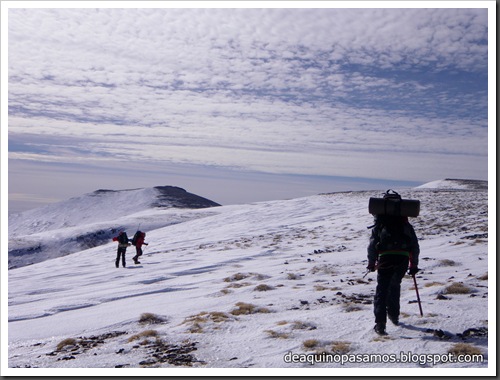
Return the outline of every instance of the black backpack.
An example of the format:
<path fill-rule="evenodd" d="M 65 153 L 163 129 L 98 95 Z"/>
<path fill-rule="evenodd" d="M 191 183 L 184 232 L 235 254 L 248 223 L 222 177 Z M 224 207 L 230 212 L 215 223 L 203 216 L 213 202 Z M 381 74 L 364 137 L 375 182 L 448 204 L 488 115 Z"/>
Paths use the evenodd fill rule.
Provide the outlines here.
<path fill-rule="evenodd" d="M 128 244 L 128 237 L 126 233 L 124 232 L 122 233 L 118 236 L 118 240 L 120 244 Z"/>
<path fill-rule="evenodd" d="M 133 246 L 134 245 L 135 247 L 138 237 L 139 239 L 139 237 L 141 233 L 141 231 L 137 231 L 134 235 L 131 242 Z"/>
<path fill-rule="evenodd" d="M 377 245 L 377 250 L 381 252 L 388 251 L 411 251 L 411 236 L 408 228 L 404 228 L 408 222 L 404 222 L 401 217 L 391 216 L 378 216 L 376 224 L 378 231 L 379 241 Z"/>

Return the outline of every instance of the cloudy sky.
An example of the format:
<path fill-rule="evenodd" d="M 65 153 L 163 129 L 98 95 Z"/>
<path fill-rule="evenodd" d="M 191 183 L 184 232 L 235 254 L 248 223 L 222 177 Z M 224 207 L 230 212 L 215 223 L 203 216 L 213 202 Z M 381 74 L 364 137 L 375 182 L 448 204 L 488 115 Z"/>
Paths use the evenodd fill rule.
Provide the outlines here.
<path fill-rule="evenodd" d="M 393 8 L 399 2 L 390 2 L 392 8 L 334 8 L 338 2 L 321 2 L 322 8 L 304 8 L 308 2 L 277 2 L 279 8 L 166 8 L 168 2 L 154 2 L 156 8 L 140 8 L 141 3 L 123 3 L 124 8 L 90 8 L 87 2 L 76 2 L 80 8 L 15 8 L 15 1 L 8 10 L 8 120 L 9 200 L 26 205 L 64 199 L 100 188 L 128 188 L 159 185 L 175 185 L 224 204 L 299 196 L 328 191 L 413 185 L 444 178 L 488 178 L 488 11 L 483 2 L 469 2 L 470 8 L 419 8 L 430 2 L 418 2 L 411 8 Z"/>

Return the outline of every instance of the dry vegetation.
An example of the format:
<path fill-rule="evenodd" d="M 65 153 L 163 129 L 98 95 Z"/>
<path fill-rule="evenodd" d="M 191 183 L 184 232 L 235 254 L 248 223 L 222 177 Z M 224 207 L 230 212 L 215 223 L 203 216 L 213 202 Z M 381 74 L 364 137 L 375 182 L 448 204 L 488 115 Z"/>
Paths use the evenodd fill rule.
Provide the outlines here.
<path fill-rule="evenodd" d="M 165 318 L 152 313 L 142 313 L 139 319 L 139 323 L 142 324 L 162 324 L 167 322 L 167 319 Z"/>
<path fill-rule="evenodd" d="M 454 266 L 458 265 L 455 261 L 448 259 L 444 259 L 439 261 L 439 266 L 445 266 L 449 267 L 450 266 Z"/>
<path fill-rule="evenodd" d="M 209 323 L 220 323 L 232 320 L 232 317 L 226 313 L 217 311 L 207 312 L 203 311 L 195 315 L 190 316 L 185 319 L 183 323 L 189 325 L 188 331 L 191 333 L 204 333 L 204 327 Z"/>
<path fill-rule="evenodd" d="M 238 307 L 230 312 L 233 315 L 243 315 L 261 313 L 270 313 L 270 310 L 266 308 L 260 307 L 258 307 L 252 304 L 241 302 L 239 302 L 234 305 Z"/>
<path fill-rule="evenodd" d="M 350 342 L 342 341 L 336 341 L 332 342 L 331 352 L 334 354 L 344 354 L 348 353 L 351 349 L 351 344 Z"/>
<path fill-rule="evenodd" d="M 254 291 L 269 291 L 275 289 L 274 287 L 264 284 L 260 284 L 254 288 Z"/>
<path fill-rule="evenodd" d="M 57 348 L 58 352 L 67 346 L 75 346 L 77 343 L 76 339 L 72 338 L 67 338 L 58 343 Z"/>
<path fill-rule="evenodd" d="M 272 330 L 267 330 L 263 331 L 266 332 L 271 338 L 284 339 L 288 339 L 290 335 L 291 334 L 283 332 L 279 332 Z"/>
<path fill-rule="evenodd" d="M 450 353 L 454 355 L 481 355 L 482 353 L 480 349 L 470 344 L 464 343 L 455 343 L 448 351 L 448 353 Z"/>
<path fill-rule="evenodd" d="M 146 330 L 144 331 L 139 333 L 131 336 L 128 338 L 128 342 L 130 342 L 141 339 L 141 338 L 145 338 L 145 340 L 141 343 L 145 344 L 150 342 L 149 341 L 147 338 L 157 338 L 159 334 L 158 333 L 156 330 Z"/>
<path fill-rule="evenodd" d="M 444 293 L 447 294 L 469 294 L 473 292 L 473 289 L 462 283 L 458 282 L 454 282 L 445 288 Z"/>
<path fill-rule="evenodd" d="M 307 350 L 312 350 L 316 348 L 320 345 L 320 342 L 318 340 L 314 339 L 309 339 L 307 340 L 306 340 L 302 343 L 303 347 Z"/>
<path fill-rule="evenodd" d="M 488 280 L 488 273 L 486 273 L 478 277 L 479 280 Z"/>

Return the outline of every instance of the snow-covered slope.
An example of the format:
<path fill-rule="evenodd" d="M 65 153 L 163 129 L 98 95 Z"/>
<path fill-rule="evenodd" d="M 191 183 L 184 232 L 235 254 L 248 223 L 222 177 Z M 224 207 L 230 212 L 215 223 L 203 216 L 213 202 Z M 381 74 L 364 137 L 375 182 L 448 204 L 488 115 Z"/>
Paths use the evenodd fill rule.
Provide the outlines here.
<path fill-rule="evenodd" d="M 488 182 L 483 180 L 457 179 L 445 179 L 443 180 L 438 180 L 427 183 L 416 188 L 419 189 L 444 189 L 453 190 L 451 189 L 460 190 L 488 190 Z"/>
<path fill-rule="evenodd" d="M 207 213 L 191 213 L 195 209 L 214 207 L 219 205 L 212 201 L 187 192 L 183 189 L 171 186 L 157 186 L 159 187 L 125 190 L 100 190 L 74 198 L 17 214 L 9 215 L 9 268 L 19 267 L 62 256 L 107 243 L 121 229 L 134 233 L 138 227 L 149 230 L 181 222 L 192 217 L 199 217 Z"/>
<path fill-rule="evenodd" d="M 355 374 L 358 369 L 371 369 L 360 374 L 401 375 L 401 368 L 411 368 L 411 375 L 436 373 L 481 375 L 495 373 L 494 343 L 495 329 L 494 307 L 488 310 L 488 299 L 493 297 L 488 282 L 488 223 L 487 192 L 425 189 L 399 191 L 403 197 L 421 200 L 421 216 L 412 220 L 421 244 L 420 272 L 417 278 L 424 316 L 420 317 L 413 281 L 405 277 L 402 285 L 400 326 L 388 325 L 388 337 L 374 335 L 372 303 L 377 274 L 370 273 L 365 277 L 366 249 L 372 218 L 367 211 L 369 196 L 379 196 L 380 192 L 353 192 L 326 194 L 297 199 L 212 208 L 208 214 L 154 230 L 146 230 L 149 243 L 139 265 L 132 265 L 130 248 L 127 268 L 114 268 L 116 245 L 112 243 L 9 271 L 8 314 L 8 364 L 13 374 L 37 374 L 35 367 L 76 369 L 65 374 L 85 375 L 85 368 L 99 368 L 99 374 L 140 374 L 172 375 L 221 374 L 220 369 L 246 368 L 242 374 L 323 375 Z M 481 353 L 484 362 L 450 363 L 448 353 L 456 349 L 470 354 Z M 159 217 L 157 210 L 142 214 L 142 218 Z M 311 364 L 312 360 L 330 358 L 333 362 Z M 451 285 L 464 293 L 452 293 Z M 149 313 L 149 323 L 140 320 Z"/>

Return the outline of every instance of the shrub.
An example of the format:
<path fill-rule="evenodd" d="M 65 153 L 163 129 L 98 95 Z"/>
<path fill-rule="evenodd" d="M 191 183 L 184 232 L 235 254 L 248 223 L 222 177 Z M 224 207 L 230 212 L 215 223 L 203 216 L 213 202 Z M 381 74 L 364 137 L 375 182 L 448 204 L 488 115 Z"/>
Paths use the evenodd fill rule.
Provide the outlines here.
<path fill-rule="evenodd" d="M 204 331 L 203 326 L 211 321 L 217 323 L 221 323 L 226 321 L 231 317 L 227 313 L 221 312 L 207 312 L 203 311 L 195 315 L 189 316 L 191 317 L 186 318 L 182 324 L 191 324 L 188 330 L 191 333 L 201 333 Z"/>
<path fill-rule="evenodd" d="M 453 282 L 455 283 L 453 283 L 446 287 L 444 293 L 447 294 L 468 294 L 472 292 L 471 288 L 461 283 Z"/>
<path fill-rule="evenodd" d="M 439 263 L 440 266 L 455 266 L 458 264 L 454 261 L 449 259 L 442 259 L 444 260 L 440 260 Z"/>
<path fill-rule="evenodd" d="M 166 319 L 160 316 L 156 315 L 152 313 L 142 313 L 139 319 L 139 323 L 142 324 L 159 324 L 166 323 Z"/>
<path fill-rule="evenodd" d="M 77 343 L 76 339 L 72 338 L 67 338 L 58 343 L 57 348 L 58 351 L 62 350 L 64 347 L 69 346 L 73 346 L 77 344 Z"/>
<path fill-rule="evenodd" d="M 308 350 L 310 350 L 314 349 L 319 346 L 320 342 L 318 340 L 314 339 L 308 339 L 302 343 L 304 348 Z"/>
<path fill-rule="evenodd" d="M 470 344 L 464 343 L 455 343 L 448 351 L 448 353 L 450 353 L 456 356 L 459 355 L 478 355 L 482 354 L 482 353 L 479 348 L 476 347 Z"/>
<path fill-rule="evenodd" d="M 237 283 L 232 283 L 226 286 L 226 289 L 233 288 L 239 288 L 251 285 L 251 283 L 247 282 L 239 282 Z"/>
<path fill-rule="evenodd" d="M 342 341 L 334 341 L 333 343 L 332 341 L 332 346 L 331 350 L 333 354 L 345 354 L 349 352 L 351 347 L 351 343 L 350 342 Z"/>
<path fill-rule="evenodd" d="M 242 315 L 258 313 L 270 313 L 269 309 L 265 308 L 257 307 L 255 305 L 241 302 L 237 302 L 239 303 L 236 303 L 237 309 L 233 309 L 231 312 L 232 315 Z"/>
<path fill-rule="evenodd" d="M 210 312 L 209 314 L 209 318 L 214 322 L 218 323 L 226 321 L 229 319 L 229 315 L 223 312 Z"/>
<path fill-rule="evenodd" d="M 330 265 L 326 264 L 324 265 L 319 265 L 315 266 L 310 270 L 311 274 L 316 274 L 318 273 L 328 275 L 332 275 L 336 274 L 336 270 L 333 265 Z"/>
<path fill-rule="evenodd" d="M 271 338 L 288 339 L 289 337 L 289 333 L 277 332 L 273 330 L 265 330 L 265 331 Z"/>
<path fill-rule="evenodd" d="M 344 310 L 347 312 L 353 312 L 363 310 L 363 307 L 355 303 L 348 302 L 344 307 Z"/>
<path fill-rule="evenodd" d="M 298 321 L 294 321 L 292 327 L 292 329 L 305 330 L 312 330 L 316 329 L 316 326 L 314 324 L 307 322 Z"/>
<path fill-rule="evenodd" d="M 326 287 L 322 285 L 314 285 L 314 290 L 319 291 L 329 290 L 331 288 Z"/>
<path fill-rule="evenodd" d="M 260 284 L 254 288 L 254 291 L 267 291 L 275 289 L 274 287 L 264 284 Z"/>
<path fill-rule="evenodd" d="M 137 340 L 141 338 L 146 338 L 153 337 L 157 338 L 158 336 L 158 332 L 155 330 L 146 330 L 142 332 L 129 337 L 128 342 L 133 342 L 131 341 Z"/>
<path fill-rule="evenodd" d="M 203 333 L 203 327 L 200 323 L 196 322 L 194 322 L 188 329 L 189 332 L 192 333 Z"/>
<path fill-rule="evenodd" d="M 435 281 L 429 283 L 425 283 L 424 287 L 425 285 L 425 287 L 438 286 L 444 285 L 445 284 Z"/>
<path fill-rule="evenodd" d="M 488 280 L 488 273 L 487 273 L 483 274 L 484 275 L 478 277 L 479 280 Z"/>
<path fill-rule="evenodd" d="M 243 279 L 247 278 L 250 276 L 249 274 L 237 273 L 233 275 L 224 279 L 225 282 L 228 282 L 239 281 Z"/>

